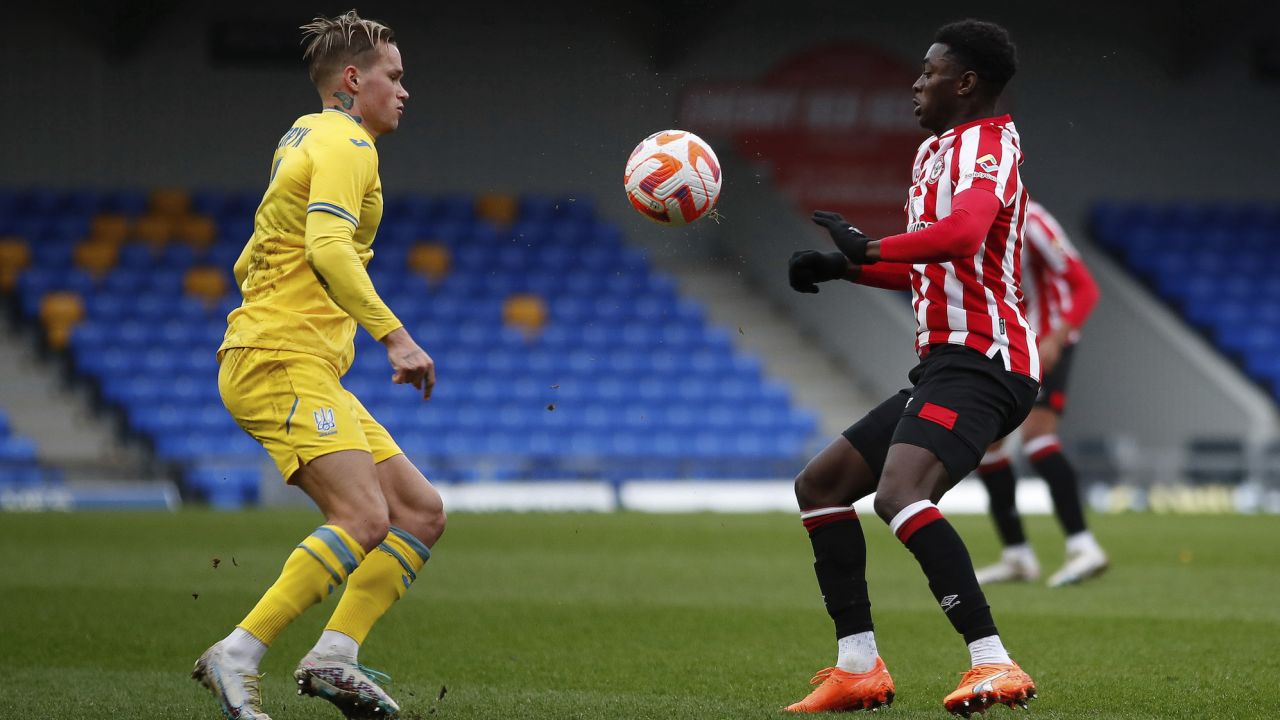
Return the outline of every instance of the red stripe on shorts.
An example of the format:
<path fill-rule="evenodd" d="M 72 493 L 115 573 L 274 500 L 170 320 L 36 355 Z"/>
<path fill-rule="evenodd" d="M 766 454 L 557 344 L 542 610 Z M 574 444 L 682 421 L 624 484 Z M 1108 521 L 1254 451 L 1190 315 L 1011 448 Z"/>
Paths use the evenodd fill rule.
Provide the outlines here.
<path fill-rule="evenodd" d="M 954 411 L 932 403 L 925 402 L 918 413 L 918 417 L 931 421 L 944 427 L 949 430 L 954 429 L 958 414 Z"/>

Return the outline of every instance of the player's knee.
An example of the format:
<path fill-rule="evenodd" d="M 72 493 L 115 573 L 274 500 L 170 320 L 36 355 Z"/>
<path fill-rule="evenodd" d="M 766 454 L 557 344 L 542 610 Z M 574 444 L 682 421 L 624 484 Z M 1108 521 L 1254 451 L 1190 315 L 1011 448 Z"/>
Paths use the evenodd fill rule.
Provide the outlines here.
<path fill-rule="evenodd" d="M 444 533 L 447 525 L 447 515 L 441 498 L 438 493 L 434 493 L 434 499 L 425 510 L 423 519 L 424 527 L 422 541 L 430 547 L 434 545 Z"/>
<path fill-rule="evenodd" d="M 360 544 L 366 553 L 377 547 L 385 540 L 390 528 L 390 519 L 384 507 L 381 512 L 375 511 L 368 511 L 361 513 L 360 517 L 349 524 L 354 528 L 349 531 L 355 541 Z"/>
<path fill-rule="evenodd" d="M 908 503 L 904 502 L 895 494 L 882 489 L 877 492 L 873 504 L 874 511 L 884 522 L 889 523 Z"/>
<path fill-rule="evenodd" d="M 904 475 L 895 468 L 886 467 L 873 503 L 874 510 L 884 522 L 889 523 L 900 512 L 909 505 L 920 500 L 928 498 L 928 494 L 921 489 L 914 478 Z"/>
<path fill-rule="evenodd" d="M 393 508 L 393 525 L 408 532 L 431 548 L 443 534 L 447 524 L 447 517 L 442 499 L 436 489 L 428 485 L 425 491 L 408 502 Z"/>
<path fill-rule="evenodd" d="M 805 508 L 817 507 L 836 504 L 830 497 L 836 488 L 833 481 L 823 473 L 815 470 L 810 464 L 800 471 L 794 479 L 794 492 L 800 507 Z"/>

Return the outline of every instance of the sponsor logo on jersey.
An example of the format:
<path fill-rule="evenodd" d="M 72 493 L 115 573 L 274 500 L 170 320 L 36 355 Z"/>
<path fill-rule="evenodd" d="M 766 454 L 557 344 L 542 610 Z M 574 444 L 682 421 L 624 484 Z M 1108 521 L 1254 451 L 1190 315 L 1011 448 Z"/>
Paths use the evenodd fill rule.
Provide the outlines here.
<path fill-rule="evenodd" d="M 977 159 L 976 165 L 986 172 L 989 173 L 993 173 L 998 169 L 999 165 L 995 157 L 991 154 L 987 154 L 982 157 Z"/>
<path fill-rule="evenodd" d="M 350 142 L 357 147 L 370 147 L 370 143 L 363 139 L 349 138 Z"/>

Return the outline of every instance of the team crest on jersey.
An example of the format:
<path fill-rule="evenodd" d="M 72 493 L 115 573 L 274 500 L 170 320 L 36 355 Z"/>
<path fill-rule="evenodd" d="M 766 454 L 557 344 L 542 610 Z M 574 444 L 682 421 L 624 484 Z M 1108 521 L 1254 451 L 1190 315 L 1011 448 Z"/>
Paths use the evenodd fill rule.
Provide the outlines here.
<path fill-rule="evenodd" d="M 940 158 L 934 162 L 931 167 L 928 179 L 928 183 L 932 184 L 937 182 L 944 170 L 944 161 Z"/>
<path fill-rule="evenodd" d="M 999 164 L 995 157 L 991 154 L 987 154 L 982 157 L 977 159 L 976 164 L 984 171 L 988 173 L 993 173 L 999 168 Z"/>
<path fill-rule="evenodd" d="M 328 407 L 313 411 L 313 417 L 318 432 L 320 436 L 328 436 L 336 433 L 336 421 L 333 407 Z"/>

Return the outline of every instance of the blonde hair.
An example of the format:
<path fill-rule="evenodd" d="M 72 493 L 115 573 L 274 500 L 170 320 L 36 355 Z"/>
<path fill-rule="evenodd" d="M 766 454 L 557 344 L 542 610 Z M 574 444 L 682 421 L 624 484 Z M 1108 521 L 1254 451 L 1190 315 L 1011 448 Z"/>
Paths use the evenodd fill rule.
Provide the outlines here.
<path fill-rule="evenodd" d="M 302 41 L 307 44 L 303 56 L 309 63 L 309 74 L 313 83 L 318 87 L 344 66 L 361 62 L 363 55 L 371 51 L 380 43 L 395 44 L 394 32 L 387 26 L 376 21 L 362 18 L 353 9 L 335 18 L 319 16 L 300 28 L 303 32 Z"/>

